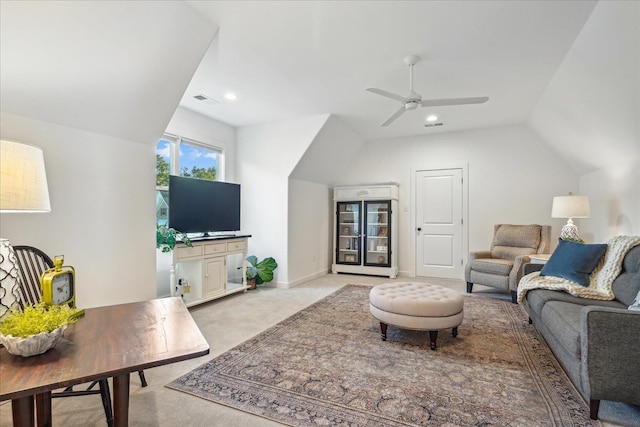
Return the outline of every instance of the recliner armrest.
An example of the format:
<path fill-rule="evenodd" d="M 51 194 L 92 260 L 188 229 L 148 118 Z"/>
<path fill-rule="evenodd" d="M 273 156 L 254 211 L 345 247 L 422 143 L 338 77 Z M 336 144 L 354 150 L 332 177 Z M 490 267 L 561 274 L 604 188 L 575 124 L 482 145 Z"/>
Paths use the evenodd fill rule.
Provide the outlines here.
<path fill-rule="evenodd" d="M 637 359 L 640 352 L 640 341 L 637 334 L 640 329 L 640 312 L 619 308 L 596 306 L 585 306 L 581 311 L 581 330 L 582 378 L 584 390 L 590 390 L 589 399 L 618 401 L 636 404 L 640 404 L 640 384 L 637 380 L 640 376 L 640 364 Z"/>
<path fill-rule="evenodd" d="M 469 261 L 471 261 L 475 259 L 492 258 L 491 253 L 491 251 L 487 250 L 484 250 L 480 251 L 473 251 L 469 253 Z"/>
<path fill-rule="evenodd" d="M 469 258 L 467 263 L 465 267 L 465 279 L 468 283 L 470 281 L 471 265 L 472 261 L 478 259 L 484 259 L 491 258 L 491 251 L 485 250 L 480 251 L 473 251 L 469 253 Z"/>

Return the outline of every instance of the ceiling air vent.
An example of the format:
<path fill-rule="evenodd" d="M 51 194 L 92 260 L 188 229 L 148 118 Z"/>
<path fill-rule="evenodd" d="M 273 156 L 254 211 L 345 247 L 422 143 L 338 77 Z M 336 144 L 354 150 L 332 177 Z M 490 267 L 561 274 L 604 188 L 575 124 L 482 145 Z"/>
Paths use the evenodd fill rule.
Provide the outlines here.
<path fill-rule="evenodd" d="M 197 94 L 199 95 L 195 95 L 194 98 L 200 101 L 206 101 L 214 104 L 218 104 L 220 103 L 219 101 L 202 94 Z"/>
<path fill-rule="evenodd" d="M 423 126 L 428 127 L 432 127 L 443 126 L 443 122 L 438 122 L 440 123 L 427 123 Z"/>

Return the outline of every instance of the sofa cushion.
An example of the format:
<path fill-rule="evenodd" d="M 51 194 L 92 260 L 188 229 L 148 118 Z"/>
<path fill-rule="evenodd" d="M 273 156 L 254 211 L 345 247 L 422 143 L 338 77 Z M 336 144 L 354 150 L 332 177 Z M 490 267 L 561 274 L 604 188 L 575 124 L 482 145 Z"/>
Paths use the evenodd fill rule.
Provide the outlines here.
<path fill-rule="evenodd" d="M 598 264 L 604 255 L 607 249 L 607 244 L 585 244 L 559 239 L 559 244 L 539 274 L 542 276 L 549 276 L 560 277 L 574 282 L 585 287 L 589 286 L 589 276 Z"/>
<path fill-rule="evenodd" d="M 581 351 L 581 341 L 580 320 L 582 305 L 559 301 L 549 301 L 542 307 L 541 319 L 545 325 L 567 351 L 574 356 L 579 359 Z"/>
<path fill-rule="evenodd" d="M 614 293 L 617 300 L 627 306 L 630 306 L 636 296 L 640 291 L 640 246 L 636 246 L 627 253 L 623 261 L 621 274 L 614 280 L 612 287 Z"/>
<path fill-rule="evenodd" d="M 527 255 L 531 255 L 536 253 L 536 249 L 504 246 L 495 246 L 492 251 L 492 257 L 501 259 L 510 260 L 514 260 L 518 256 Z"/>
<path fill-rule="evenodd" d="M 549 290 L 543 289 L 534 289 L 527 292 L 526 297 L 527 304 L 539 317 L 543 307 L 547 302 L 553 301 L 557 301 L 574 304 L 582 306 L 587 306 L 594 305 L 615 308 L 626 308 L 626 306 L 620 302 L 615 300 L 596 300 L 578 297 L 562 291 Z"/>
<path fill-rule="evenodd" d="M 535 253 L 540 244 L 541 234 L 541 226 L 533 224 L 531 225 L 516 225 L 504 224 L 499 226 L 498 230 L 495 232 L 494 239 L 492 243 L 492 258 L 507 259 L 513 260 L 516 256 L 523 255 L 527 255 Z"/>
<path fill-rule="evenodd" d="M 541 226 L 533 224 L 529 225 L 518 225 L 502 224 L 495 233 L 493 244 L 501 246 L 522 247 L 527 247 L 536 250 L 540 243 L 541 230 Z"/>
<path fill-rule="evenodd" d="M 479 272 L 504 276 L 508 276 L 512 268 L 514 263 L 510 260 L 500 259 L 495 259 L 479 259 L 471 261 L 471 266 L 472 270 Z"/>

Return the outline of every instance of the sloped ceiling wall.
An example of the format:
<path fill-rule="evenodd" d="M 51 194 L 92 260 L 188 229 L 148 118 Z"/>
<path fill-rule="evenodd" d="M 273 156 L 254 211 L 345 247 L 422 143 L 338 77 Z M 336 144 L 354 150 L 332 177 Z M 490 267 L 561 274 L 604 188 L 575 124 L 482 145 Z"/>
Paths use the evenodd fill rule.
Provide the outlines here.
<path fill-rule="evenodd" d="M 533 111 L 529 123 L 567 162 L 577 174 L 582 175 L 637 160 L 640 152 L 640 1 L 602 1 L 599 2 Z"/>
<path fill-rule="evenodd" d="M 336 116 L 330 115 L 322 128 L 315 137 L 291 174 L 291 178 L 328 185 L 335 184 L 349 167 L 364 144 L 363 139 Z"/>
<path fill-rule="evenodd" d="M 0 108 L 5 112 L 129 140 L 155 144 L 167 125 L 207 47 L 218 28 L 186 3 L 175 1 L 153 2 L 125 2 L 1 1 L 0 6 L 0 85 L 2 92 Z"/>

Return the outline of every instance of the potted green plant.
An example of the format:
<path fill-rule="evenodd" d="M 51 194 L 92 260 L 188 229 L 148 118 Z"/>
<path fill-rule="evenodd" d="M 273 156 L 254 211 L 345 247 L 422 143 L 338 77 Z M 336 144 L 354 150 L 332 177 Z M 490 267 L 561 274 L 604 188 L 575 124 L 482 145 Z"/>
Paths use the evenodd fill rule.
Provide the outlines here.
<path fill-rule="evenodd" d="M 26 357 L 41 354 L 54 347 L 61 339 L 67 325 L 77 322 L 79 316 L 83 311 L 71 308 L 67 305 L 60 305 L 46 306 L 43 302 L 33 306 L 26 306 L 23 311 L 14 306 L 4 315 L 0 324 L 0 343 L 4 345 L 9 353 Z"/>
<path fill-rule="evenodd" d="M 170 252 L 174 249 L 176 244 L 180 241 L 189 247 L 192 247 L 192 243 L 186 234 L 164 225 L 157 225 L 156 239 L 156 247 L 162 251 L 163 253 Z"/>
<path fill-rule="evenodd" d="M 278 267 L 277 263 L 273 257 L 268 257 L 259 262 L 256 256 L 252 255 L 246 258 L 249 265 L 247 265 L 246 272 L 247 283 L 250 289 L 255 289 L 257 284 L 258 285 L 269 282 L 273 280 L 274 270 Z"/>

